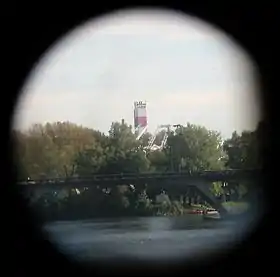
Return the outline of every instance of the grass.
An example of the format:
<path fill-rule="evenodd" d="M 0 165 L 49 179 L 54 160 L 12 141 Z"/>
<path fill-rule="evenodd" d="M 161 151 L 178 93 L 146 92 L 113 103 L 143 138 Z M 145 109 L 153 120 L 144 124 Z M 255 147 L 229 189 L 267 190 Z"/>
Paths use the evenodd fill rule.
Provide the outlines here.
<path fill-rule="evenodd" d="M 246 202 L 238 202 L 228 201 L 230 202 L 225 202 L 222 204 L 228 211 L 229 212 L 233 214 L 239 214 L 245 212 L 249 208 L 249 204 Z"/>

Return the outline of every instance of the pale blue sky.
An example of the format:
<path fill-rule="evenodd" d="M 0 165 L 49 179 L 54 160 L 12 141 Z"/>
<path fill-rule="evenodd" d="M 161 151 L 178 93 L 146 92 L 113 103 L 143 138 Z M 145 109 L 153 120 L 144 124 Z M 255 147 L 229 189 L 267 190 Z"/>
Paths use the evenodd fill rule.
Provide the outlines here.
<path fill-rule="evenodd" d="M 252 76 L 251 67 L 245 54 L 235 47 L 229 39 L 211 27 L 194 20 L 172 15 L 143 13 L 124 16 L 117 15 L 90 22 L 63 39 L 53 48 L 46 55 L 27 82 L 16 112 L 15 123 L 17 127 L 24 128 L 35 122 L 58 121 L 70 121 L 107 132 L 112 121 L 124 119 L 133 125 L 133 102 L 137 100 L 147 101 L 149 131 L 153 131 L 159 124 L 184 124 L 188 122 L 205 125 L 206 127 L 220 131 L 225 136 L 229 136 L 235 130 L 254 128 L 257 120 L 256 102 L 253 96 L 255 89 L 252 85 Z"/>

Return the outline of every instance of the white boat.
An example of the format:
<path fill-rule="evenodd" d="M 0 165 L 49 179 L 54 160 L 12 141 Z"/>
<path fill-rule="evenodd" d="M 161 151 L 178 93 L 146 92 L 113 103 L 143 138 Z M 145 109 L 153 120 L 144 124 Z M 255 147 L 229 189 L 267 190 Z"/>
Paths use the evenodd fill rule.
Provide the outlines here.
<path fill-rule="evenodd" d="M 205 219 L 216 220 L 221 218 L 221 217 L 218 211 L 216 210 L 211 210 L 213 209 L 209 210 L 208 210 L 204 213 L 203 218 Z"/>

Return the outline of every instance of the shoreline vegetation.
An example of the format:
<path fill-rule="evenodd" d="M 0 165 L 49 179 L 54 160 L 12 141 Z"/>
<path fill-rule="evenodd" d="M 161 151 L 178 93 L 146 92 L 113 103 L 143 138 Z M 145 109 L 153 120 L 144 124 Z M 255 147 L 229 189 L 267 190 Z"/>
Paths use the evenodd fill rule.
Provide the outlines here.
<path fill-rule="evenodd" d="M 139 140 L 137 140 L 132 128 L 122 120 L 121 122 L 113 122 L 107 134 L 69 122 L 60 122 L 41 124 L 35 124 L 26 131 L 14 130 L 12 134 L 14 139 L 15 147 L 15 162 L 19 180 L 51 178 L 62 178 L 74 176 L 89 176 L 93 174 L 141 173 L 146 172 L 175 172 L 186 171 L 191 172 L 207 170 L 242 169 L 261 168 L 259 152 L 260 140 L 264 125 L 260 123 L 255 131 L 244 131 L 240 134 L 234 131 L 230 138 L 223 140 L 219 132 L 197 125 L 188 123 L 184 126 L 179 126 L 176 131 L 169 133 L 165 147 L 161 150 L 146 152 L 144 149 L 152 135 L 147 133 Z M 44 192 L 36 196 L 27 196 L 31 209 L 41 217 L 47 220 L 59 220 L 128 216 L 178 216 L 193 212 L 196 210 L 210 208 L 197 192 L 182 186 L 170 185 L 167 191 L 163 192 L 163 188 L 150 186 L 142 190 L 136 187 L 132 189 L 125 185 L 113 186 L 104 189 L 94 187 L 78 192 L 70 188 L 62 197 L 63 188 L 59 191 Z M 248 207 L 248 201 L 250 193 L 255 187 L 246 182 L 238 183 L 232 183 L 226 187 L 220 182 L 214 182 L 210 188 L 213 195 L 218 199 L 223 202 L 231 214 L 243 213 Z M 155 139 L 155 144 L 160 144 L 165 134 L 160 132 Z M 165 193 L 166 201 L 156 201 L 157 197 Z"/>
<path fill-rule="evenodd" d="M 160 217 L 183 216 L 191 214 L 196 215 L 203 215 L 207 210 L 212 208 L 208 205 L 196 204 L 185 204 L 178 201 L 174 201 L 159 203 L 153 203 L 148 199 L 137 201 L 134 206 L 124 205 L 119 203 L 116 205 L 112 205 L 112 200 L 111 203 L 106 203 L 88 206 L 86 207 L 78 203 L 74 204 L 74 200 L 72 203 L 64 200 L 63 202 L 56 201 L 46 205 L 45 201 L 42 202 L 38 201 L 32 205 L 33 212 L 34 210 L 38 216 L 49 222 L 54 221 L 82 220 L 121 217 L 123 218 L 132 217 L 153 217 L 158 216 Z M 239 202 L 229 201 L 222 204 L 228 211 L 228 216 L 238 216 L 248 212 L 249 204 L 246 202 Z"/>

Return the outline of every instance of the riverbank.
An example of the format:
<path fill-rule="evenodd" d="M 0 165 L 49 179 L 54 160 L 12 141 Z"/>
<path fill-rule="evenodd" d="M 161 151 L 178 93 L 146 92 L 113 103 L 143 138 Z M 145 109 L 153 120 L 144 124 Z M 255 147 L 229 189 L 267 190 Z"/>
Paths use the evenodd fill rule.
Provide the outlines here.
<path fill-rule="evenodd" d="M 157 216 L 161 217 L 164 216 L 168 217 L 177 216 L 183 216 L 189 214 L 195 214 L 200 215 L 204 213 L 210 206 L 200 205 L 184 206 L 176 201 L 169 204 L 156 204 L 143 207 L 140 207 L 136 209 L 122 208 L 124 209 L 106 209 L 81 211 L 73 209 L 68 210 L 52 211 L 45 210 L 45 211 L 41 213 L 37 213 L 43 220 L 48 222 L 55 221 L 82 220 L 93 219 L 109 218 L 116 217 L 149 217 Z M 248 210 L 248 204 L 244 202 L 226 202 L 222 204 L 227 209 L 229 213 L 227 217 L 235 217 L 241 215 Z"/>
<path fill-rule="evenodd" d="M 221 204 L 227 209 L 228 213 L 234 215 L 243 214 L 243 213 L 248 211 L 249 207 L 249 203 L 245 202 L 241 202 L 228 201 L 230 202 L 225 202 Z"/>

